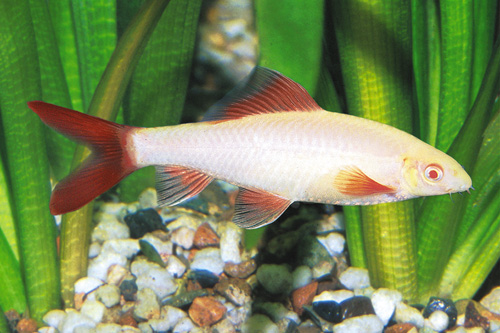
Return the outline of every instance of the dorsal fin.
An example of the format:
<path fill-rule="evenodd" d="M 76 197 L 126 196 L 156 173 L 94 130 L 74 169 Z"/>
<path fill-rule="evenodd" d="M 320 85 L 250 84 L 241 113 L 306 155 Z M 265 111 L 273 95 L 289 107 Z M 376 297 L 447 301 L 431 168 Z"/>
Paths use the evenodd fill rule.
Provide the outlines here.
<path fill-rule="evenodd" d="M 239 84 L 223 98 L 208 110 L 203 120 L 206 121 L 222 121 L 242 118 L 248 116 L 266 113 L 293 111 L 304 111 L 308 112 L 322 110 L 319 106 L 302 86 L 276 71 L 262 67 L 255 67 L 255 69 Z"/>

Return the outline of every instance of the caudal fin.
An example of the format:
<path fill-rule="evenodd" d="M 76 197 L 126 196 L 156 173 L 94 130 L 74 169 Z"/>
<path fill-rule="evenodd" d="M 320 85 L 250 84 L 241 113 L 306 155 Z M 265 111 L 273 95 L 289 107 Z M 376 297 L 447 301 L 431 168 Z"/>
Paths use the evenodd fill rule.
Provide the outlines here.
<path fill-rule="evenodd" d="M 32 101 L 27 104 L 41 119 L 47 125 L 64 135 L 78 142 L 86 145 L 91 149 L 92 153 L 82 164 L 68 176 L 60 181 L 53 190 L 50 202 L 50 210 L 53 215 L 63 214 L 80 208 L 106 191 L 136 169 L 133 164 L 125 148 L 126 138 L 127 133 L 132 127 L 121 125 L 69 109 L 39 101 Z"/>

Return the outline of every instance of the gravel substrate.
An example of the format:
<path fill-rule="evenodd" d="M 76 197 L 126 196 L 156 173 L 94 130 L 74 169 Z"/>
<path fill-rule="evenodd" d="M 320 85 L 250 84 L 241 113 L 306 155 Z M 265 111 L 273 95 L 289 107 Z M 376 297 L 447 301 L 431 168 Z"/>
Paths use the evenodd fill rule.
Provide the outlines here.
<path fill-rule="evenodd" d="M 321 214 L 307 206 L 298 214 L 268 229 L 259 249 L 245 250 L 243 242 L 244 231 L 230 222 L 231 206 L 227 204 L 235 196 L 232 190 L 221 198 L 221 190 L 210 192 L 220 194 L 213 203 L 197 199 L 183 206 L 156 208 L 156 192 L 151 188 L 142 193 L 138 201 L 132 204 L 118 203 L 100 203 L 95 214 L 95 222 L 89 254 L 88 276 L 77 281 L 75 285 L 75 309 L 52 310 L 43 317 L 46 325 L 38 332 L 328 332 L 500 332 L 500 289 L 495 289 L 479 303 L 469 300 L 454 302 L 433 298 L 427 306 L 417 307 L 409 306 L 398 291 L 371 287 L 367 270 L 348 266 L 344 234 L 343 217 L 341 213 Z"/>

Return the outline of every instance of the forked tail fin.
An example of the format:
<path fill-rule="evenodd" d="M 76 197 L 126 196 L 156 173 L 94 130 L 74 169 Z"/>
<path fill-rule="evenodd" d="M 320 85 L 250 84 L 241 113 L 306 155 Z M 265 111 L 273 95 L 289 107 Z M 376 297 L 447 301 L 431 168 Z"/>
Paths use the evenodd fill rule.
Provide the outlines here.
<path fill-rule="evenodd" d="M 92 153 L 81 165 L 68 176 L 60 181 L 53 190 L 50 202 L 50 210 L 53 215 L 63 214 L 80 208 L 106 191 L 136 169 L 126 149 L 126 136 L 132 127 L 122 125 L 62 107 L 39 101 L 32 101 L 27 104 L 41 119 L 47 125 L 69 138 L 86 145 L 91 149 Z"/>

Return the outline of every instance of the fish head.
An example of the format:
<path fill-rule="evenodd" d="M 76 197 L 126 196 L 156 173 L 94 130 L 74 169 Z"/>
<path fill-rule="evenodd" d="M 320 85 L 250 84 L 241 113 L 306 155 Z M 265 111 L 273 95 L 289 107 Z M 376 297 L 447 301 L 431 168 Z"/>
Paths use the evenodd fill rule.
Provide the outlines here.
<path fill-rule="evenodd" d="M 472 181 L 470 177 L 464 169 L 458 162 L 448 155 L 434 148 L 429 146 L 425 152 L 420 152 L 403 158 L 404 164 L 402 170 L 402 175 L 403 181 L 401 185 L 406 192 L 413 196 L 427 196 L 447 194 L 451 193 L 468 191 L 472 186 Z"/>

